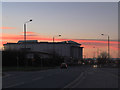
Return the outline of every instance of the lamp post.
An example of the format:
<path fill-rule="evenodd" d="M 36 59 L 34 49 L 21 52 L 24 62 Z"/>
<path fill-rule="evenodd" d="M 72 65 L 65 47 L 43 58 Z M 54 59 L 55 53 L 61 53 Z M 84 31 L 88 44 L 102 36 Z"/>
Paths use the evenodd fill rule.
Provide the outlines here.
<path fill-rule="evenodd" d="M 109 41 L 109 35 L 102 34 L 100 35 L 107 36 L 108 38 L 108 60 L 110 57 L 110 50 L 109 45 L 110 47 Z"/>
<path fill-rule="evenodd" d="M 96 55 L 95 54 L 95 50 L 93 53 L 93 58 L 94 60 Z M 97 48 L 95 46 L 92 48 Z"/>
<path fill-rule="evenodd" d="M 97 59 L 99 55 L 99 48 L 97 48 Z"/>
<path fill-rule="evenodd" d="M 54 44 L 55 37 L 58 37 L 56 36 L 53 36 L 53 42 Z M 58 35 L 59 38 L 61 35 Z"/>
<path fill-rule="evenodd" d="M 26 30 L 27 26 L 27 23 L 31 22 L 32 20 L 31 18 L 30 20 L 24 23 L 24 38 L 25 48 L 26 50 L 26 32 L 27 28 Z"/>
<path fill-rule="evenodd" d="M 96 50 L 94 51 L 93 58 L 97 58 L 99 56 L 99 48 L 97 48 L 94 46 L 93 48 L 96 48 Z M 96 51 L 97 50 L 97 51 Z"/>
<path fill-rule="evenodd" d="M 56 36 L 53 36 L 53 58 L 55 54 L 55 44 L 54 46 L 55 37 L 60 37 L 61 35 L 60 34 Z"/>
<path fill-rule="evenodd" d="M 25 58 L 26 56 L 26 32 L 27 28 L 26 30 L 27 26 L 27 23 L 31 22 L 32 20 L 31 18 L 30 20 L 25 22 L 24 25 L 24 46 Z M 27 63 L 28 63 L 26 59 L 26 65 L 27 67 Z"/>

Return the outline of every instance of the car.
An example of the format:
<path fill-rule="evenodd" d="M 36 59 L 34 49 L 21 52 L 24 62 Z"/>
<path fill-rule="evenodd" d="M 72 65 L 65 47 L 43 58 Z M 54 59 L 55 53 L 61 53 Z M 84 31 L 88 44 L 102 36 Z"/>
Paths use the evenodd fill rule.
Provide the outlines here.
<path fill-rule="evenodd" d="M 84 61 L 82 64 L 85 65 Z"/>
<path fill-rule="evenodd" d="M 97 65 L 93 65 L 93 68 L 97 68 L 99 66 Z"/>
<path fill-rule="evenodd" d="M 66 63 L 62 63 L 60 67 L 61 68 L 66 68 L 67 70 L 67 66 L 68 67 Z"/>

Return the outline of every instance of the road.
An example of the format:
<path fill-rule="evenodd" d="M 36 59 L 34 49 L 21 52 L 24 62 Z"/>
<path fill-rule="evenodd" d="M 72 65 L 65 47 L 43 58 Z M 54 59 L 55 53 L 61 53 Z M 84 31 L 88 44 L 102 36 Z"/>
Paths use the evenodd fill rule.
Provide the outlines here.
<path fill-rule="evenodd" d="M 22 72 L 8 72 L 8 75 L 2 78 L 3 82 L 2 84 L 3 88 L 118 88 L 118 78 L 119 80 L 118 73 L 118 69 L 114 68 L 95 68 L 88 66 L 77 66 L 75 67 L 68 67 L 68 69 L 61 69 L 59 68 L 46 70 L 42 71 Z"/>

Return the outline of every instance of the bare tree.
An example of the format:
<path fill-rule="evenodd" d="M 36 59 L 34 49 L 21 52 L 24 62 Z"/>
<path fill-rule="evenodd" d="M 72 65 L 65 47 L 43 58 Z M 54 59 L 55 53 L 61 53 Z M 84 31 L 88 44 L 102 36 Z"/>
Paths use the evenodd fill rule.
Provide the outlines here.
<path fill-rule="evenodd" d="M 106 52 L 101 52 L 99 56 L 98 54 L 98 59 L 97 59 L 99 64 L 106 64 L 108 61 L 108 53 Z"/>
<path fill-rule="evenodd" d="M 108 56 L 107 52 L 102 52 L 102 54 L 101 52 L 99 56 L 98 54 L 98 58 L 103 59 L 107 59 L 108 57 Z"/>

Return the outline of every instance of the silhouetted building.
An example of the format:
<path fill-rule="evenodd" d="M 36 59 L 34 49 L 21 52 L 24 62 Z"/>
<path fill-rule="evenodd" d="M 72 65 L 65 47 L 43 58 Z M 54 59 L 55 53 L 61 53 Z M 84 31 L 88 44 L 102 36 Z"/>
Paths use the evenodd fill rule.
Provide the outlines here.
<path fill-rule="evenodd" d="M 4 50 L 16 50 L 21 51 L 25 49 L 30 52 L 35 52 L 43 54 L 41 56 L 44 58 L 50 58 L 48 57 L 54 54 L 64 58 L 69 58 L 81 60 L 83 57 L 83 47 L 79 47 L 82 45 L 73 41 L 56 42 L 52 43 L 54 42 L 39 42 L 36 40 L 27 40 L 26 43 L 26 49 L 25 46 L 25 42 L 23 41 L 18 41 L 18 43 L 10 43 L 4 44 Z M 31 56 L 31 55 L 32 54 L 28 55 Z"/>

